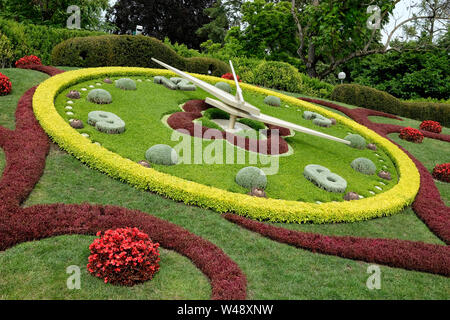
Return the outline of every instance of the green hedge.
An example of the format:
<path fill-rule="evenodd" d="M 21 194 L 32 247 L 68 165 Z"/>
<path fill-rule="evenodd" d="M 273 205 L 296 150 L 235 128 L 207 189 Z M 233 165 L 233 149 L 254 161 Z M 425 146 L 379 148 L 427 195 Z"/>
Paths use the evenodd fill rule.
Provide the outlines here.
<path fill-rule="evenodd" d="M 24 24 L 2 18 L 0 18 L 0 33 L 5 35 L 8 38 L 12 45 L 13 56 L 12 60 L 15 61 L 26 55 L 35 55 L 39 57 L 43 64 L 50 64 L 51 53 L 54 46 L 63 41 L 75 37 L 83 37 L 103 34 L 105 33 L 99 32 L 77 30 L 73 30 L 61 28 L 55 28 L 39 25 Z"/>
<path fill-rule="evenodd" d="M 154 38 L 145 36 L 111 35 L 102 35 L 104 36 L 82 37 L 78 37 L 67 40 L 55 46 L 52 53 L 52 65 L 82 67 L 119 66 L 160 68 L 162 67 L 150 60 L 153 57 L 177 68 L 191 72 L 203 74 L 208 74 L 208 70 L 212 70 L 212 75 L 216 76 L 220 76 L 230 71 L 228 65 L 220 60 L 203 57 L 184 58 L 180 56 L 173 50 L 159 40 Z"/>
<path fill-rule="evenodd" d="M 442 125 L 450 127 L 450 104 L 427 102 L 405 102 L 385 92 L 368 87 L 356 84 L 343 84 L 335 87 L 331 95 L 331 99 L 337 101 L 357 106 L 389 113 L 418 120 L 432 120 L 440 122 Z"/>

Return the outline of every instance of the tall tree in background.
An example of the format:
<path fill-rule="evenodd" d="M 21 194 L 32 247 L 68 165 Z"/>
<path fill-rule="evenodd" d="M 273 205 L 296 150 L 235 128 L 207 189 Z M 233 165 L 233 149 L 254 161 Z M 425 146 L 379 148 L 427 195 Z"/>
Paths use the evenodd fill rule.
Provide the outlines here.
<path fill-rule="evenodd" d="M 102 11 L 108 9 L 108 0 L 0 0 L 0 16 L 20 22 L 31 23 L 41 25 L 47 25 L 57 27 L 66 27 L 67 18 L 71 15 L 67 13 L 67 8 L 72 5 L 79 6 L 81 13 L 81 28 L 98 29 L 103 26 L 102 16 Z"/>
<path fill-rule="evenodd" d="M 436 7 L 432 13 L 425 11 L 399 22 L 397 20 L 395 26 L 389 33 L 386 42 L 382 45 L 380 29 L 389 21 L 389 15 L 400 0 L 372 0 L 368 1 L 352 0 L 337 1 L 333 0 L 291 0 L 291 9 L 297 28 L 297 33 L 300 44 L 298 54 L 305 63 L 308 74 L 312 77 L 322 78 L 335 71 L 338 67 L 354 58 L 367 56 L 372 54 L 383 53 L 394 50 L 401 51 L 403 47 L 391 46 L 391 42 L 395 33 L 409 23 L 417 21 L 450 19 L 446 13 L 444 3 Z M 369 5 L 378 6 L 379 10 L 379 28 L 367 28 L 373 16 L 373 12 L 368 12 Z M 328 66 L 318 73 L 317 67 L 319 61 Z"/>
<path fill-rule="evenodd" d="M 129 33 L 135 30 L 137 24 L 144 27 L 143 33 L 161 39 L 167 37 L 173 42 L 183 43 L 192 48 L 199 48 L 201 43 L 209 38 L 206 36 L 200 37 L 195 33 L 199 28 L 212 21 L 204 12 L 204 9 L 209 8 L 214 4 L 215 0 L 118 0 L 114 6 L 108 11 L 107 18 L 110 21 L 118 28 L 118 33 Z"/>

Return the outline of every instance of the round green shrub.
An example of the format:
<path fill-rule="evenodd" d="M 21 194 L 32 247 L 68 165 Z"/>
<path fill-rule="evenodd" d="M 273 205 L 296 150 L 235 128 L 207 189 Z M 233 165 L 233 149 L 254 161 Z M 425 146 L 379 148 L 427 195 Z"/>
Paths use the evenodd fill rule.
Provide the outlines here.
<path fill-rule="evenodd" d="M 312 120 L 313 124 L 318 125 L 316 126 L 326 127 L 330 127 L 332 125 L 332 121 L 330 119 L 320 116 L 322 117 L 318 117 Z"/>
<path fill-rule="evenodd" d="M 94 103 L 99 104 L 108 104 L 112 103 L 112 98 L 111 94 L 107 91 L 103 89 L 93 89 L 88 93 L 87 100 Z"/>
<path fill-rule="evenodd" d="M 264 100 L 264 103 L 272 106 L 279 107 L 280 107 L 281 103 L 281 101 L 279 97 L 272 96 L 268 95 Z"/>
<path fill-rule="evenodd" d="M 116 80 L 115 85 L 116 87 L 121 89 L 124 90 L 136 90 L 136 84 L 134 80 L 127 78 L 123 78 Z"/>
<path fill-rule="evenodd" d="M 155 164 L 166 165 L 174 165 L 178 163 L 178 156 L 175 150 L 171 147 L 167 145 L 163 144 L 157 144 L 148 149 L 145 154 L 146 159 L 150 162 Z"/>
<path fill-rule="evenodd" d="M 250 166 L 242 169 L 238 172 L 235 179 L 236 183 L 245 188 L 249 189 L 254 188 L 265 189 L 267 182 L 267 178 L 264 172 L 260 169 L 256 167 Z"/>
<path fill-rule="evenodd" d="M 220 109 L 216 108 L 209 108 L 203 112 L 203 116 L 206 118 L 211 119 L 229 119 L 230 117 L 230 115 L 224 111 Z"/>
<path fill-rule="evenodd" d="M 266 126 L 261 122 L 256 120 L 245 118 L 241 118 L 243 119 L 239 119 L 238 122 L 244 124 L 253 129 L 257 131 L 266 129 Z"/>
<path fill-rule="evenodd" d="M 220 89 L 226 92 L 231 93 L 231 87 L 228 83 L 224 82 L 217 82 L 215 85 L 215 87 Z"/>
<path fill-rule="evenodd" d="M 113 113 L 104 111 L 93 111 L 88 114 L 88 124 L 94 126 L 98 131 L 110 134 L 119 134 L 125 131 L 125 122 L 119 117 Z"/>
<path fill-rule="evenodd" d="M 354 148 L 360 149 L 364 149 L 365 148 L 367 144 L 365 139 L 361 136 L 357 134 L 348 134 L 344 139 L 351 142 L 350 146 Z"/>
<path fill-rule="evenodd" d="M 347 187 L 347 181 L 343 178 L 337 174 L 333 173 L 327 168 L 319 165 L 312 164 L 306 166 L 303 173 L 306 179 L 312 182 L 319 187 L 329 192 L 340 193 L 344 193 Z"/>
<path fill-rule="evenodd" d="M 356 159 L 352 161 L 351 166 L 354 169 L 359 172 L 367 175 L 371 175 L 375 174 L 376 170 L 376 165 L 369 159 L 361 157 Z"/>

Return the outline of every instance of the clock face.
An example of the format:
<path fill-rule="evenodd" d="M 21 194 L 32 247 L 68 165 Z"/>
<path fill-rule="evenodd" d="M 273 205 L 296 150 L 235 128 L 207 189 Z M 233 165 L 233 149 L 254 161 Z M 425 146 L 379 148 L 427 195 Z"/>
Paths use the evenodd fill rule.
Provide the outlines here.
<path fill-rule="evenodd" d="M 261 121 L 237 118 L 234 131 L 227 130 L 229 125 L 229 114 L 204 103 L 205 99 L 215 97 L 200 88 L 185 90 L 174 89 L 154 78 L 166 74 L 155 72 L 151 75 L 117 75 L 110 77 L 112 83 L 104 83 L 104 76 L 72 83 L 55 97 L 55 109 L 67 123 L 78 118 L 84 125 L 78 132 L 97 144 L 136 163 L 146 159 L 146 152 L 155 145 L 168 145 L 177 151 L 177 165 L 150 163 L 154 170 L 204 185 L 239 194 L 245 194 L 250 191 L 236 182 L 236 177 L 241 168 L 256 167 L 265 171 L 267 181 L 265 192 L 268 198 L 317 203 L 342 202 L 346 193 L 352 191 L 365 198 L 373 197 L 394 187 L 398 180 L 397 170 L 390 156 L 381 147 L 374 151 L 366 148 L 356 149 L 335 141 L 284 129 L 279 130 Z M 339 121 L 334 125 L 323 127 L 318 122 L 304 114 L 311 105 L 302 102 L 281 98 L 279 107 L 267 104 L 267 95 L 243 88 L 243 96 L 246 102 L 259 109 L 265 115 L 289 122 L 342 139 L 351 134 L 365 135 Z M 346 184 L 344 191 L 334 192 L 321 187 L 321 183 L 305 175 L 305 167 L 315 165 L 327 169 L 324 179 L 333 179 L 337 176 L 345 180 Z M 352 163 L 359 158 L 366 158 L 376 167 L 373 174 L 356 170 Z M 94 122 L 88 120 L 94 116 L 101 117 L 102 113 L 106 117 L 104 122 L 112 121 L 99 130 Z M 318 117 L 328 119 L 334 115 L 327 110 L 318 107 L 314 111 Z M 279 149 L 272 152 L 264 152 L 264 147 L 269 141 L 277 141 Z M 71 99 L 66 96 L 72 89 L 81 92 L 81 99 Z M 378 177 L 379 170 L 389 172 L 392 179 L 388 180 Z M 102 102 L 102 94 L 110 95 L 111 101 Z M 212 86 L 224 79 L 209 78 Z M 230 82 L 231 94 L 237 93 L 234 84 Z M 115 81 L 120 79 L 123 86 L 116 86 Z M 92 99 L 88 100 L 88 94 L 97 97 Z M 365 143 L 374 143 L 368 138 Z M 115 128 L 123 123 L 123 128 Z M 100 89 L 100 93 L 92 91 Z"/>

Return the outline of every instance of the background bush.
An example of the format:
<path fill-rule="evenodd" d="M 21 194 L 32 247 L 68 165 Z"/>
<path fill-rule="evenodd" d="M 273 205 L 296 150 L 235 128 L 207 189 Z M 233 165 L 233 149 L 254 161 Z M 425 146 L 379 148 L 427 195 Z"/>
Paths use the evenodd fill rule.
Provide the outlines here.
<path fill-rule="evenodd" d="M 404 102 L 385 92 L 368 87 L 356 84 L 343 84 L 335 87 L 331 95 L 331 99 L 353 105 L 366 108 L 394 114 L 401 116 L 418 120 L 432 120 L 437 121 L 446 126 L 450 126 L 450 104 L 427 102 Z"/>

